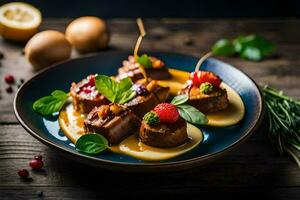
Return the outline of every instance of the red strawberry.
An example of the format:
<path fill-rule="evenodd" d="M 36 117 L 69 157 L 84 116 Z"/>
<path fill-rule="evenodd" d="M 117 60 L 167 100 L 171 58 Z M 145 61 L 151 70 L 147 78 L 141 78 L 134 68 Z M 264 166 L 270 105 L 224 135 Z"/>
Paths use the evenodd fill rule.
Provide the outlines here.
<path fill-rule="evenodd" d="M 192 81 L 194 86 L 195 86 L 199 87 L 202 83 L 207 82 L 208 82 L 217 87 L 219 87 L 222 81 L 218 76 L 211 72 L 203 71 L 195 71 L 190 74 L 190 78 Z"/>
<path fill-rule="evenodd" d="M 179 117 L 179 113 L 175 105 L 167 103 L 161 103 L 156 106 L 153 111 L 159 116 L 161 122 L 169 123 L 173 123 L 177 121 Z"/>

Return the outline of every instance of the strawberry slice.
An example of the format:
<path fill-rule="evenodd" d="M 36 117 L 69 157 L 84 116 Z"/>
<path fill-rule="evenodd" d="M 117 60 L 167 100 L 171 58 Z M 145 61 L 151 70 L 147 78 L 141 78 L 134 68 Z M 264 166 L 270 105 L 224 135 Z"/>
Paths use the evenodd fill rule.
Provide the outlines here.
<path fill-rule="evenodd" d="M 201 70 L 193 72 L 190 75 L 190 80 L 192 80 L 193 84 L 193 85 L 198 87 L 203 83 L 208 82 L 217 87 L 219 87 L 222 81 L 218 76 L 211 72 L 205 71 L 199 71 Z"/>
<path fill-rule="evenodd" d="M 173 123 L 177 121 L 179 117 L 179 113 L 175 105 L 167 103 L 161 103 L 156 106 L 153 111 L 159 116 L 161 122 L 169 123 Z"/>

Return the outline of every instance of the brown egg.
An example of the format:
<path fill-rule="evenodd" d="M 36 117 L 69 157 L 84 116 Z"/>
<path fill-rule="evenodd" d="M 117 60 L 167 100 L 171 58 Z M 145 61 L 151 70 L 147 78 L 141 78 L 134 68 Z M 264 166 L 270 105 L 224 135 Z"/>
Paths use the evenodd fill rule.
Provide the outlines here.
<path fill-rule="evenodd" d="M 73 46 L 80 52 L 84 53 L 96 51 L 102 49 L 107 48 L 109 40 L 109 34 L 107 26 L 104 20 L 101 19 L 96 17 L 87 16 L 85 17 L 81 17 L 76 19 L 70 23 L 66 29 L 66 37 Z"/>
<path fill-rule="evenodd" d="M 69 58 L 71 54 L 71 45 L 65 37 L 63 33 L 57 31 L 51 30 L 46 30 L 48 31 L 43 31 L 33 36 L 28 42 L 25 47 L 25 56 L 34 67 L 37 70 L 48 66 L 52 64 Z"/>

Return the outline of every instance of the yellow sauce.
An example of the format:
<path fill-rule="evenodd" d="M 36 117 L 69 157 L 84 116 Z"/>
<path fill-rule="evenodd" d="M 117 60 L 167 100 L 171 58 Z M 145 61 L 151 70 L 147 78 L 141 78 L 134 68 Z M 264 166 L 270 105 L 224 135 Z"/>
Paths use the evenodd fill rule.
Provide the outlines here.
<path fill-rule="evenodd" d="M 72 103 L 69 103 L 60 111 L 58 121 L 61 129 L 69 140 L 71 140 L 74 144 L 78 138 L 82 135 L 84 134 L 84 120 L 86 116 L 85 115 L 75 111 Z"/>
<path fill-rule="evenodd" d="M 187 125 L 187 129 L 188 135 L 190 139 L 189 141 L 182 145 L 174 148 L 159 148 L 153 147 L 146 145 L 139 141 L 135 135 L 132 135 L 124 140 L 118 145 L 110 147 L 111 150 L 116 153 L 125 154 L 139 159 L 152 161 L 156 161 L 174 158 L 187 152 L 196 147 L 203 139 L 203 135 L 201 131 L 196 127 L 188 123 Z"/>
<path fill-rule="evenodd" d="M 131 156 L 139 159 L 146 160 L 156 161 L 168 159 L 181 155 L 189 151 L 199 145 L 203 139 L 203 135 L 200 129 L 190 124 L 187 124 L 187 132 L 190 140 L 181 146 L 173 148 L 157 148 L 146 145 L 140 142 L 134 134 L 130 136 L 117 145 L 109 147 L 110 150 L 114 152 Z M 243 118 L 245 111 L 244 105 L 242 100 L 236 91 L 224 83 L 222 83 L 221 87 L 227 89 L 228 98 L 230 103 L 227 109 L 222 111 L 210 114 L 207 114 L 209 121 L 208 125 L 213 126 L 218 126 L 222 127 L 236 124 Z M 83 129 L 85 115 L 75 111 L 72 103 L 68 103 L 59 114 L 59 124 L 66 137 L 74 143 L 80 136 L 84 134 L 84 127 Z M 188 78 L 190 73 L 173 69 L 168 69 L 173 76 L 171 80 L 157 81 L 164 86 L 169 86 L 171 94 L 176 95 Z"/>

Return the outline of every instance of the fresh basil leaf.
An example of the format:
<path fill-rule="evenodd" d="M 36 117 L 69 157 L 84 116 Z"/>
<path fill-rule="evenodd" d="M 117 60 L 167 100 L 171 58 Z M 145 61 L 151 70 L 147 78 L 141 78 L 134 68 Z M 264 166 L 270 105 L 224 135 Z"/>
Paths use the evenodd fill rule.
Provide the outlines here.
<path fill-rule="evenodd" d="M 257 61 L 260 61 L 261 60 L 263 56 L 261 50 L 255 47 L 249 46 L 250 47 L 246 47 L 241 54 L 241 57 L 245 59 Z"/>
<path fill-rule="evenodd" d="M 264 56 L 272 52 L 276 47 L 276 46 L 274 43 L 270 42 L 263 38 L 259 36 L 255 35 L 249 35 L 247 36 L 240 36 L 236 38 L 233 42 L 235 47 L 235 50 L 240 53 L 241 53 L 248 47 L 254 47 L 260 50 L 262 55 Z"/>
<path fill-rule="evenodd" d="M 63 106 L 67 100 L 68 96 L 65 92 L 58 90 L 56 90 L 51 93 L 51 96 L 46 96 L 41 98 L 37 100 L 33 103 L 33 110 L 38 113 L 42 115 L 50 115 L 59 111 L 60 111 Z"/>
<path fill-rule="evenodd" d="M 152 66 L 152 62 L 149 57 L 148 55 L 144 54 L 143 55 L 137 58 L 137 61 L 138 63 L 146 68 L 151 68 Z"/>
<path fill-rule="evenodd" d="M 189 95 L 184 94 L 176 96 L 172 99 L 171 104 L 176 105 L 176 106 L 184 103 L 188 101 L 189 97 L 187 96 Z"/>
<path fill-rule="evenodd" d="M 118 83 L 109 77 L 104 75 L 99 75 L 95 77 L 95 85 L 98 91 L 109 100 L 112 102 L 115 102 L 115 100 L 119 91 Z"/>
<path fill-rule="evenodd" d="M 75 146 L 79 151 L 89 154 L 97 154 L 107 149 L 108 147 L 108 143 L 107 139 L 103 136 L 102 135 L 93 133 L 88 133 L 90 134 L 85 134 L 83 135 L 76 141 Z"/>
<path fill-rule="evenodd" d="M 55 90 L 50 94 L 53 96 L 57 98 L 62 98 L 60 99 L 67 98 L 67 94 L 63 91 L 59 90 Z"/>
<path fill-rule="evenodd" d="M 131 89 L 133 84 L 130 78 L 126 78 L 121 80 L 119 83 L 115 81 L 109 77 L 104 75 L 98 75 L 95 79 L 95 84 L 98 91 L 110 101 L 113 102 L 123 104 L 127 102 L 135 96 L 135 91 Z"/>
<path fill-rule="evenodd" d="M 131 88 L 133 84 L 131 78 L 128 77 L 123 79 L 119 82 L 119 91 L 126 91 L 130 89 L 131 89 Z"/>
<path fill-rule="evenodd" d="M 186 120 L 187 121 L 191 123 L 199 125 L 203 125 L 208 123 L 208 120 L 206 116 L 201 112 L 192 106 L 186 104 L 182 104 L 177 106 L 180 116 Z"/>
<path fill-rule="evenodd" d="M 232 42 L 226 39 L 221 39 L 217 41 L 212 47 L 212 52 L 216 55 L 225 56 L 229 56 L 235 54 L 235 48 Z"/>
<path fill-rule="evenodd" d="M 127 102 L 136 96 L 136 94 L 134 90 L 130 89 L 128 90 L 119 94 L 122 94 L 118 96 L 116 100 L 117 103 L 123 104 Z"/>

